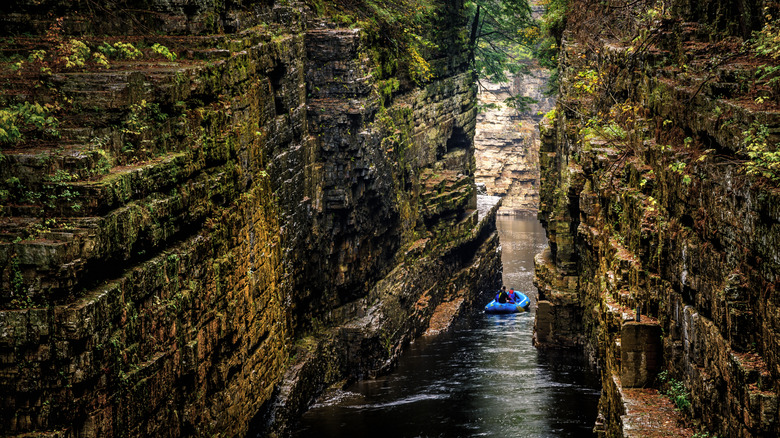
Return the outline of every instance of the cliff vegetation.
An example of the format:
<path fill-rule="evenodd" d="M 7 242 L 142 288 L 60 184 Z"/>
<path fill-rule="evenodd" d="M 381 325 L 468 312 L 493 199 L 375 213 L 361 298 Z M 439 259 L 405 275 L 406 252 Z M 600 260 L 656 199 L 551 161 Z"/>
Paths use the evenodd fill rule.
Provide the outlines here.
<path fill-rule="evenodd" d="M 541 215 L 550 239 L 549 249 L 537 256 L 536 280 L 541 292 L 535 340 L 539 347 L 573 346 L 585 349 L 600 368 L 603 387 L 598 430 L 609 436 L 728 436 L 755 437 L 779 434 L 777 284 L 780 267 L 780 222 L 777 157 L 780 138 L 780 80 L 777 19 L 780 5 L 772 1 L 610 1 L 569 0 L 552 2 L 546 23 L 548 59 L 558 65 L 559 103 L 543 122 Z"/>
<path fill-rule="evenodd" d="M 423 333 L 438 306 L 467 305 L 481 290 L 494 288 L 501 272 L 493 207 L 478 213 L 474 183 L 473 139 L 476 113 L 474 79 L 467 56 L 467 10 L 462 2 L 135 1 L 25 0 L 0 4 L 0 394 L 0 430 L 12 436 L 144 436 L 285 434 L 287 425 L 327 386 L 388 371 L 408 342 Z"/>

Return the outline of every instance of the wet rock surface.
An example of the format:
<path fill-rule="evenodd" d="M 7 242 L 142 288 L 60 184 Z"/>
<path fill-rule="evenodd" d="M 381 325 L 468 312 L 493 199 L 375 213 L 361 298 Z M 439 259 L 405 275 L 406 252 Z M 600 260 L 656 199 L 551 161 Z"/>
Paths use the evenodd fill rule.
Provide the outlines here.
<path fill-rule="evenodd" d="M 5 48 L 27 54 L 55 26 L 61 41 L 83 40 L 93 49 L 102 43 L 133 42 L 144 54 L 136 59 L 112 59 L 109 67 L 58 68 L 43 79 L 54 88 L 36 88 L 37 71 L 7 72 L 3 105 L 39 101 L 63 106 L 49 109 L 59 118 L 59 136 L 29 132 L 24 140 L 3 149 L 3 216 L 0 220 L 0 394 L 0 429 L 8 435 L 131 436 L 285 433 L 285 423 L 299 414 L 322 389 L 336 382 L 367 377 L 389 370 L 406 344 L 425 331 L 436 308 L 447 302 L 470 302 L 479 291 L 497 288 L 501 272 L 494 208 L 477 212 L 472 141 L 476 116 L 473 78 L 466 68 L 465 49 L 431 55 L 437 78 L 419 86 L 408 80 L 390 96 L 380 96 L 368 54 L 372 48 L 359 29 L 340 28 L 319 19 L 303 5 L 197 3 L 188 8 L 168 1 L 138 6 L 142 12 L 111 4 L 86 18 L 76 3 L 51 1 L 65 19 L 54 23 L 30 2 L 2 6 L 7 32 L 28 32 L 28 36 L 5 40 Z M 460 2 L 443 9 L 439 17 L 457 28 L 463 21 Z M 443 32 L 442 46 L 464 44 L 456 33 Z M 155 42 L 178 55 L 169 58 Z"/>
<path fill-rule="evenodd" d="M 539 348 L 575 347 L 584 350 L 601 369 L 603 390 L 600 408 L 603 421 L 596 429 L 609 436 L 691 436 L 694 432 L 743 437 L 772 436 L 779 432 L 777 338 L 774 292 L 778 276 L 778 226 L 776 182 L 746 172 L 745 138 L 754 126 L 767 126 L 772 142 L 776 142 L 777 104 L 760 105 L 745 96 L 758 91 L 743 87 L 742 93 L 721 93 L 717 88 L 730 82 L 729 73 L 707 67 L 712 54 L 734 49 L 734 41 L 757 16 L 746 13 L 738 24 L 730 15 L 704 15 L 686 2 L 673 2 L 651 26 L 654 36 L 641 51 L 618 35 L 636 25 L 639 15 L 615 14 L 597 8 L 591 1 L 574 2 L 572 6 L 579 19 L 569 21 L 561 54 L 561 94 L 555 119 L 542 121 L 540 218 L 547 229 L 550 245 L 536 260 L 536 281 L 540 291 L 535 340 Z M 680 65 L 671 60 L 684 60 L 691 76 L 675 74 Z M 733 68 L 750 70 L 745 58 L 733 61 Z M 612 37 L 602 30 L 605 22 L 614 22 Z M 725 9 L 727 2 L 708 2 L 708 7 Z M 661 407 L 663 398 L 674 401 L 674 408 Z"/>

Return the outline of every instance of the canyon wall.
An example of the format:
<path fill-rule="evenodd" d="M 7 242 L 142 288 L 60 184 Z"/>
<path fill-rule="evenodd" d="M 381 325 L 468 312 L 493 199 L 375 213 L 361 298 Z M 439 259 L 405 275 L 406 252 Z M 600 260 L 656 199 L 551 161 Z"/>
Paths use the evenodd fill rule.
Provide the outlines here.
<path fill-rule="evenodd" d="M 539 348 L 581 347 L 599 367 L 603 386 L 597 430 L 608 436 L 708 436 L 755 437 L 780 435 L 778 291 L 780 264 L 780 195 L 777 168 L 771 164 L 780 138 L 780 110 L 776 80 L 762 72 L 778 63 L 756 43 L 765 35 L 777 35 L 771 21 L 778 11 L 777 1 L 638 2 L 611 9 L 592 0 L 568 1 L 565 30 L 561 36 L 559 105 L 542 122 L 540 219 L 547 229 L 550 247 L 536 257 L 536 282 L 540 292 L 534 339 Z"/>
<path fill-rule="evenodd" d="M 550 72 L 537 66 L 528 68 L 530 73 L 516 76 L 508 83 L 496 84 L 481 80 L 478 96 L 479 104 L 484 107 L 477 117 L 477 127 L 474 141 L 476 149 L 475 154 L 477 165 L 476 182 L 484 185 L 488 195 L 502 197 L 502 205 L 499 214 L 536 214 L 539 202 L 539 135 L 538 124 L 542 115 L 554 107 L 554 98 L 545 95 Z M 519 111 L 503 103 L 505 99 L 518 95 L 533 98 L 537 102 L 530 104 L 527 110 Z"/>
<path fill-rule="evenodd" d="M 463 48 L 461 2 L 435 5 L 436 48 L 424 53 L 433 77 L 414 81 L 400 63 L 388 71 L 382 38 L 355 25 L 337 24 L 303 4 L 264 2 L 74 2 L 51 0 L 2 4 L 3 66 L 0 250 L 0 429 L 8 435 L 85 436 L 144 436 L 284 434 L 288 423 L 328 384 L 387 371 L 409 341 L 423 332 L 439 304 L 469 304 L 480 291 L 497 288 L 501 268 L 494 220 L 498 205 L 477 206 L 473 144 L 476 116 L 475 89 Z"/>

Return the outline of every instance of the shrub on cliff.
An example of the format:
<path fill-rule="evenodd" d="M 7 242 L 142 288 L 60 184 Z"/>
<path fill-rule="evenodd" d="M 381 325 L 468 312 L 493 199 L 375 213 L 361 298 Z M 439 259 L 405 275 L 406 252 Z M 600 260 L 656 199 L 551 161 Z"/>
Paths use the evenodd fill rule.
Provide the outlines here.
<path fill-rule="evenodd" d="M 418 85 L 432 80 L 436 75 L 427 59 L 427 53 L 436 48 L 435 35 L 430 35 L 432 24 L 436 16 L 436 5 L 432 0 L 410 1 L 339 0 L 330 2 L 318 0 L 310 0 L 309 5 L 320 15 L 327 15 L 344 25 L 361 27 L 364 31 L 370 47 L 370 56 L 374 64 L 376 78 L 381 80 L 397 74 L 405 76 Z"/>
<path fill-rule="evenodd" d="M 551 70 L 551 76 L 548 86 L 547 92 L 552 94 L 557 92 L 558 82 L 558 53 L 561 43 L 563 32 L 566 26 L 566 21 L 567 17 L 566 13 L 568 0 L 545 0 L 545 11 L 540 22 L 540 33 L 539 40 L 534 50 L 534 56 L 538 61 L 540 65 Z"/>

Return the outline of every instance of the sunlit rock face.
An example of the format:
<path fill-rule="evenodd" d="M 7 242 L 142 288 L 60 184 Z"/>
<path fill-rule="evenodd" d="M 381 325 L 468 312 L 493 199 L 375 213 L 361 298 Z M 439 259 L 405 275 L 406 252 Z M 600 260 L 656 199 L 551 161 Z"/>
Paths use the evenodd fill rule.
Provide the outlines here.
<path fill-rule="evenodd" d="M 465 57 L 461 2 L 443 2 L 435 15 L 438 49 L 425 54 L 436 79 L 417 84 L 401 69 L 381 80 L 374 76 L 377 45 L 359 29 L 341 28 L 299 3 L 128 2 L 96 9 L 78 2 L 45 1 L 63 20 L 48 15 L 37 1 L 0 5 L 5 31 L 16 34 L 0 43 L 9 52 L 26 54 L 18 68 L 3 70 L 2 107 L 57 118 L 22 128 L 23 138 L 3 143 L 0 233 L 0 394 L 0 430 L 7 434 L 46 433 L 84 436 L 243 435 L 251 431 L 281 433 L 321 389 L 335 382 L 375 375 L 391 369 L 404 346 L 425 331 L 438 306 L 469 305 L 480 291 L 497 288 L 501 269 L 494 219 L 498 204 L 477 210 L 473 137 L 476 123 L 476 88 Z M 89 51 L 83 66 L 68 66 L 61 53 L 83 46 Z M 128 55 L 118 43 L 132 43 L 140 55 Z M 108 65 L 98 63 L 103 43 Z"/>
<path fill-rule="evenodd" d="M 536 283 L 541 292 L 534 339 L 539 348 L 575 347 L 584 350 L 600 368 L 603 385 L 599 429 L 609 436 L 691 436 L 696 431 L 679 427 L 678 416 L 700 423 L 711 436 L 776 436 L 780 431 L 778 412 L 779 375 L 776 289 L 780 265 L 780 215 L 777 179 L 757 171 L 747 149 L 756 129 L 765 131 L 768 144 L 777 144 L 780 122 L 777 101 L 764 101 L 765 83 L 737 85 L 737 78 L 756 75 L 756 57 L 742 54 L 742 38 L 763 27 L 760 2 L 674 1 L 629 12 L 601 9 L 595 1 L 572 1 L 560 57 L 560 94 L 555 116 L 542 121 L 540 218 L 547 230 L 550 247 L 536 257 Z M 648 28 L 653 40 L 633 39 L 632 30 Z M 710 60 L 722 55 L 734 60 L 714 68 Z M 680 69 L 691 69 L 684 76 L 676 73 Z"/>
<path fill-rule="evenodd" d="M 515 77 L 509 83 L 499 84 L 481 81 L 478 96 L 480 104 L 483 108 L 477 118 L 477 126 L 475 139 L 477 170 L 476 181 L 485 185 L 488 194 L 502 197 L 502 207 L 499 214 L 535 214 L 538 208 L 539 176 L 539 139 L 538 122 L 543 114 L 553 108 L 554 99 L 546 95 L 549 72 L 540 68 L 531 68 L 528 74 Z M 508 97 L 520 95 L 536 100 L 526 111 L 520 112 L 503 103 Z"/>

